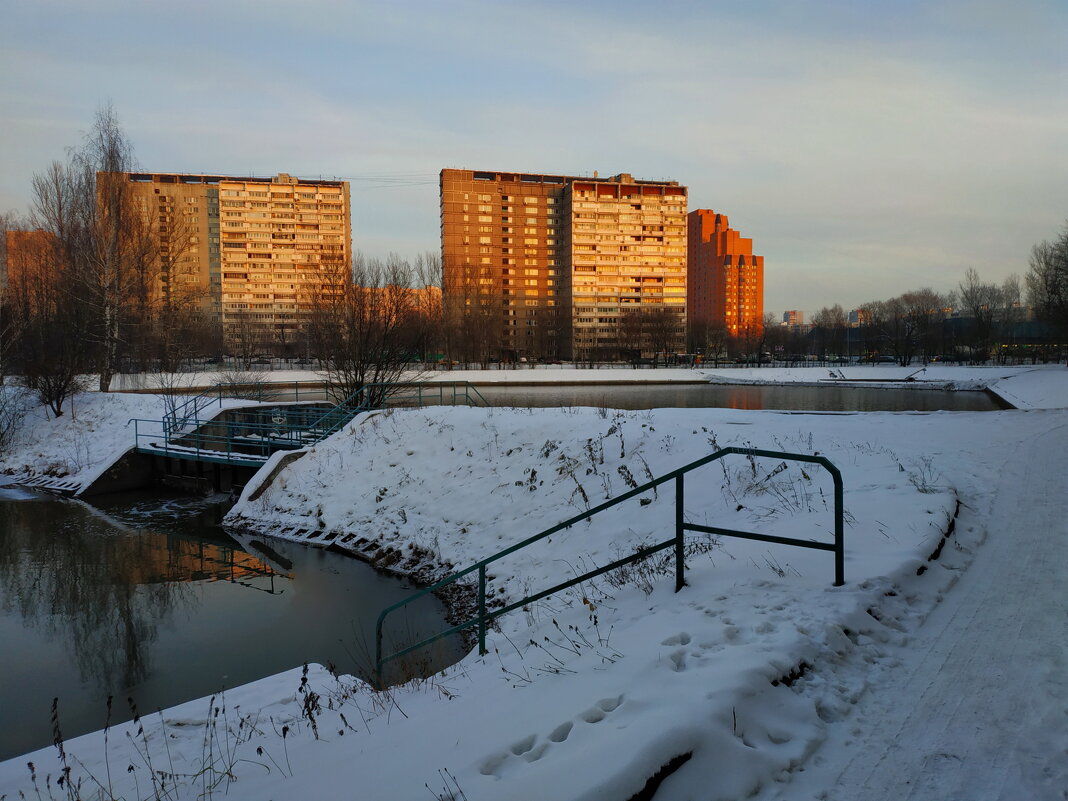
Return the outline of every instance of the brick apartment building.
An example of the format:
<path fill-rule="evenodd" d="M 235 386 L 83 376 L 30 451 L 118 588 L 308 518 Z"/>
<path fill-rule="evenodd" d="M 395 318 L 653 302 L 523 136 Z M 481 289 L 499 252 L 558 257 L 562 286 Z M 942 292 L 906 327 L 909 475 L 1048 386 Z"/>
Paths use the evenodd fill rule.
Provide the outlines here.
<path fill-rule="evenodd" d="M 195 294 L 206 318 L 220 324 L 226 341 L 251 337 L 266 350 L 275 350 L 294 340 L 303 325 L 312 298 L 326 280 L 347 276 L 351 257 L 351 234 L 349 184 L 345 181 L 299 179 L 283 173 L 267 178 L 161 173 L 125 173 L 125 177 L 156 231 L 159 248 L 158 291 L 163 295 L 185 291 Z"/>
<path fill-rule="evenodd" d="M 687 309 L 693 341 L 706 337 L 708 329 L 721 328 L 732 337 L 744 336 L 748 332 L 758 331 L 763 322 L 764 257 L 753 255 L 752 238 L 742 238 L 737 230 L 730 228 L 727 216 L 708 209 L 697 209 L 688 214 L 688 251 L 689 265 L 687 295 Z"/>
<path fill-rule="evenodd" d="M 445 169 L 440 174 L 441 226 L 445 306 L 462 320 L 481 320 L 484 346 L 510 357 L 612 358 L 634 348 L 676 351 L 684 347 L 686 304 L 686 229 L 687 189 L 675 182 L 637 180 L 625 172 L 608 178 Z M 638 319 L 660 320 L 660 340 L 639 345 L 629 332 Z"/>

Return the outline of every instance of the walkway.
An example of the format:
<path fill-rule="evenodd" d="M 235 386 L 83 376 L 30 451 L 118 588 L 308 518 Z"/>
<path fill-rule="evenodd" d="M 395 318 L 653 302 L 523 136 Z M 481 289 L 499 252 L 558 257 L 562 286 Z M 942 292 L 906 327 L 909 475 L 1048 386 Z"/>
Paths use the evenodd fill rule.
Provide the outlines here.
<path fill-rule="evenodd" d="M 997 493 L 970 502 L 979 508 L 968 516 L 968 525 L 986 525 L 988 538 L 958 582 L 903 646 L 889 646 L 870 677 L 872 685 L 845 719 L 828 726 L 828 740 L 790 782 L 765 789 L 761 799 L 824 799 L 828 801 L 943 801 L 1063 801 L 1068 798 L 1068 503 L 1062 474 L 1068 427 L 1062 426 L 1042 437 L 1018 444 L 1007 457 Z"/>

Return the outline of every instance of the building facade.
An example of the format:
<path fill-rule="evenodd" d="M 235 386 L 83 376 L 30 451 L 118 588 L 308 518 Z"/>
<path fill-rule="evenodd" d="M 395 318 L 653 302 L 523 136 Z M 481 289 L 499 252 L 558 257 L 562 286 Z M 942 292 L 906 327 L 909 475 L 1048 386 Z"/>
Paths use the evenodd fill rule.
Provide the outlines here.
<path fill-rule="evenodd" d="M 349 182 L 301 179 L 282 173 L 270 178 L 259 178 L 163 173 L 126 173 L 125 178 L 158 238 L 157 293 L 163 299 L 194 298 L 207 319 L 219 325 L 228 346 L 253 343 L 265 351 L 286 352 L 299 337 L 314 298 L 337 280 L 348 280 L 351 257 Z"/>
<path fill-rule="evenodd" d="M 641 181 L 625 173 L 607 178 L 444 169 L 441 173 L 441 226 L 445 305 L 462 336 L 484 350 L 499 352 L 505 357 L 615 358 L 627 350 L 680 350 L 684 343 L 686 291 L 686 189 L 675 182 Z"/>
<path fill-rule="evenodd" d="M 41 229 L 29 231 L 12 229 L 5 232 L 4 237 L 3 258 L 0 264 L 0 291 L 5 291 L 10 284 L 13 292 L 17 288 L 25 294 L 29 291 L 28 284 L 42 280 L 51 280 L 54 240 L 52 234 Z"/>
<path fill-rule="evenodd" d="M 740 233 L 730 227 L 727 216 L 708 209 L 698 209 L 688 214 L 688 243 L 687 302 L 692 342 L 700 342 L 709 338 L 711 332 L 722 332 L 731 337 L 745 337 L 763 326 L 764 257 L 753 255 L 752 238 L 742 238 Z"/>

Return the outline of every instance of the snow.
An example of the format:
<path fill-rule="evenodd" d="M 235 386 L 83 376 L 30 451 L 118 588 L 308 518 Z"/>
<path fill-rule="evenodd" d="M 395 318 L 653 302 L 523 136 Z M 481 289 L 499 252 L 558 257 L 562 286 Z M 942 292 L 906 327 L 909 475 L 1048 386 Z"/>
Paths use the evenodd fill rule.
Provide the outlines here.
<path fill-rule="evenodd" d="M 6 454 L 0 455 L 0 467 L 10 480 L 24 481 L 36 477 L 50 477 L 80 489 L 90 484 L 134 444 L 134 425 L 129 422 L 132 418 L 161 419 L 165 411 L 164 401 L 153 395 L 85 392 L 77 394 L 72 403 L 64 404 L 64 416 L 55 419 L 46 407 L 26 400 L 27 407 L 25 415 Z"/>
<path fill-rule="evenodd" d="M 19 393 L 25 408 L 24 416 L 6 453 L 0 453 L 0 482 L 29 482 L 36 479 L 38 485 L 56 487 L 77 494 L 87 487 L 135 445 L 135 420 L 161 421 L 168 408 L 167 399 L 161 395 L 120 392 L 105 393 L 81 392 L 70 402 L 64 403 L 64 415 L 56 419 L 48 408 L 33 401 L 28 394 L 10 387 L 0 387 L 0 391 Z M 210 419 L 224 409 L 262 405 L 252 401 L 224 399 L 221 404 L 215 403 L 200 412 L 201 419 Z"/>
<path fill-rule="evenodd" d="M 597 579 L 502 618 L 484 658 L 475 653 L 441 674 L 380 693 L 353 677 L 333 677 L 317 666 L 272 677 L 120 727 L 69 741 L 64 751 L 86 798 L 105 783 L 117 798 L 153 797 L 148 767 L 178 775 L 167 797 L 190 798 L 225 791 L 232 798 L 331 798 L 359 789 L 362 798 L 419 799 L 459 786 L 467 799 L 628 799 L 673 758 L 693 754 L 662 783 L 656 799 L 811 798 L 1062 798 L 1068 772 L 1064 476 L 1068 421 L 1068 372 L 1062 368 L 944 368 L 920 376 L 962 388 L 989 387 L 1023 410 L 977 413 L 794 414 L 713 409 L 421 409 L 378 413 L 359 419 L 285 468 L 253 501 L 251 487 L 231 513 L 231 522 L 295 540 L 322 539 L 360 551 L 363 537 L 400 554 L 394 568 L 439 575 L 487 556 L 629 488 L 728 445 L 821 454 L 842 470 L 847 514 L 845 586 L 833 587 L 833 560 L 827 552 L 692 534 L 686 587 L 676 595 L 671 571 L 614 581 Z M 685 510 L 688 521 L 828 541 L 832 525 L 830 479 L 818 466 L 795 464 L 771 475 L 779 461 L 736 456 L 693 472 L 687 480 Z M 512 600 L 673 532 L 672 493 L 667 485 L 498 562 L 491 569 L 494 598 Z M 79 398 L 79 422 L 34 419 L 4 465 L 49 464 L 69 448 L 85 411 L 93 421 L 91 454 L 112 453 L 133 436 L 104 412 L 127 419 L 138 395 Z M 825 370 L 748 368 L 725 370 L 592 370 L 597 380 L 637 373 L 663 380 L 812 381 Z M 55 748 L 0 764 L 0 794 L 35 796 L 26 763 L 33 760 L 40 784 L 63 769 Z M 553 369 L 493 371 L 496 380 L 568 380 L 587 371 Z M 891 367 L 845 367 L 846 377 L 901 379 L 911 371 Z M 321 696 L 315 732 L 302 711 L 311 691 Z M 485 374 L 437 373 L 449 380 L 485 380 Z"/>

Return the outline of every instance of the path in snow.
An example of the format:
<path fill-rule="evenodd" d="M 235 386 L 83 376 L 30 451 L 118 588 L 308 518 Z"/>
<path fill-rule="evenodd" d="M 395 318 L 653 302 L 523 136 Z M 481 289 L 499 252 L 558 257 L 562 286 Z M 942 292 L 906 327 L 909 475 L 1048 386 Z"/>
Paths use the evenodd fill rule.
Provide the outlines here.
<path fill-rule="evenodd" d="M 963 801 L 1062 801 L 1068 798 L 1068 507 L 1064 490 L 1064 445 L 1068 427 L 1063 426 L 1018 446 L 1006 459 L 996 494 L 972 501 L 978 513 L 968 515 L 968 525 L 985 525 L 989 536 L 962 577 L 903 646 L 891 646 L 869 689 L 846 719 L 828 726 L 828 738 L 813 758 L 786 783 L 767 788 L 762 798 L 884 801 L 959 799 Z"/>

